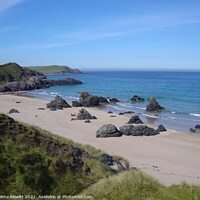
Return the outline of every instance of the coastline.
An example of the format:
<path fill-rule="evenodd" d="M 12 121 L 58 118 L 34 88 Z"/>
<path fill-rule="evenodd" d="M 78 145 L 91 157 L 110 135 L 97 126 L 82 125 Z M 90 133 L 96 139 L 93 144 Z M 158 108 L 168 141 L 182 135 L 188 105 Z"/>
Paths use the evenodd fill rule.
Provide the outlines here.
<path fill-rule="evenodd" d="M 157 179 L 164 185 L 178 184 L 184 181 L 190 184 L 200 185 L 200 160 L 199 156 L 200 150 L 200 139 L 199 135 L 168 129 L 168 131 L 156 136 L 148 137 L 142 137 L 124 136 L 117 138 L 96 138 L 96 130 L 102 126 L 102 125 L 111 123 L 118 127 L 118 128 L 126 123 L 130 117 L 130 115 L 120 115 L 116 114 L 116 117 L 112 117 L 106 112 L 97 108 L 86 108 L 90 113 L 98 118 L 87 124 L 83 121 L 77 120 L 71 122 L 71 113 L 78 113 L 79 108 L 68 108 L 54 112 L 46 109 L 46 104 L 50 101 L 34 98 L 8 94 L 0 95 L 0 112 L 7 114 L 11 108 L 18 109 L 20 113 L 9 114 L 9 116 L 17 120 L 30 124 L 35 125 L 52 132 L 53 133 L 73 140 L 76 142 L 84 144 L 88 144 L 104 151 L 110 154 L 121 156 L 129 160 L 130 166 L 138 168 Z M 15 102 L 21 99 L 21 103 L 17 103 Z M 38 108 L 45 108 L 45 110 L 38 110 Z M 155 127 L 151 125 L 147 124 L 150 126 Z"/>

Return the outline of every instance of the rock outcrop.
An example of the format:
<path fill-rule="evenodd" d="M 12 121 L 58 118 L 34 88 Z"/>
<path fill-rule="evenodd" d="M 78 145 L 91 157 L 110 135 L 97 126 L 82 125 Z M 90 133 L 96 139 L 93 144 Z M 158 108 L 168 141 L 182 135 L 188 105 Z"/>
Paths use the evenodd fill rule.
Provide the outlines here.
<path fill-rule="evenodd" d="M 100 105 L 101 104 L 109 104 L 108 100 L 106 98 L 102 97 L 98 97 Z"/>
<path fill-rule="evenodd" d="M 195 133 L 200 133 L 200 125 L 195 125 L 195 127 L 194 128 L 190 128 L 190 132 Z"/>
<path fill-rule="evenodd" d="M 96 131 L 96 135 L 97 139 L 99 137 L 104 137 L 102 138 L 107 137 L 118 137 L 122 136 L 122 134 L 115 126 L 111 124 L 106 124 L 108 125 L 104 125 Z"/>
<path fill-rule="evenodd" d="M 119 102 L 121 102 L 116 98 L 113 98 L 109 99 L 109 101 L 111 104 L 115 104 Z"/>
<path fill-rule="evenodd" d="M 7 113 L 10 114 L 14 113 L 18 113 L 20 112 L 16 109 L 12 109 Z"/>
<path fill-rule="evenodd" d="M 159 125 L 157 130 L 160 132 L 164 132 L 167 131 L 165 127 L 163 127 L 165 126 L 161 124 Z"/>
<path fill-rule="evenodd" d="M 69 85 L 82 84 L 82 82 L 71 78 L 67 78 L 59 80 L 50 80 L 43 74 L 27 68 L 24 68 L 15 63 L 9 63 L 4 65 L 0 65 L 0 92 L 8 92 L 23 91 L 36 89 L 47 88 L 58 85 Z"/>
<path fill-rule="evenodd" d="M 79 112 L 77 116 L 77 120 L 84 120 L 97 119 L 96 117 L 91 115 L 86 109 L 82 108 Z"/>
<path fill-rule="evenodd" d="M 164 107 L 160 106 L 160 104 L 156 101 L 157 100 L 153 97 L 149 99 L 149 103 L 146 108 L 146 111 L 153 112 L 160 112 L 165 109 Z"/>
<path fill-rule="evenodd" d="M 143 124 L 143 123 L 139 117 L 140 116 L 135 115 L 137 116 L 132 116 L 127 123 L 128 124 Z"/>
<path fill-rule="evenodd" d="M 78 101 L 72 101 L 72 107 L 82 107 L 82 104 Z"/>
<path fill-rule="evenodd" d="M 83 105 L 81 106 L 88 107 L 94 107 L 99 106 L 99 97 L 91 95 L 87 92 L 81 92 L 80 95 L 79 102 Z"/>
<path fill-rule="evenodd" d="M 124 126 L 123 126 L 119 128 L 120 132 L 124 135 L 140 136 L 151 136 L 158 135 L 159 133 L 159 131 L 149 127 L 145 125 L 140 125 L 134 126 L 130 125 L 126 125 Z"/>
<path fill-rule="evenodd" d="M 54 110 L 66 108 L 70 108 L 71 107 L 64 99 L 59 96 L 56 96 L 54 100 L 53 100 L 49 103 L 47 104 L 47 108 L 49 108 L 49 109 L 54 111 Z"/>
<path fill-rule="evenodd" d="M 145 99 L 136 95 L 135 95 L 129 100 L 132 102 L 144 102 L 145 100 Z"/>

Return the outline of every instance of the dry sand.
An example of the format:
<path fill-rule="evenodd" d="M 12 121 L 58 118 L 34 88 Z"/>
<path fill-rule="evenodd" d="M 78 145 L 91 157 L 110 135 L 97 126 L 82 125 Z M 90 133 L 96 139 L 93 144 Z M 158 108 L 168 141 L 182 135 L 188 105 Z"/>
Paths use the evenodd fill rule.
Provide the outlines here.
<path fill-rule="evenodd" d="M 30 124 L 36 125 L 42 128 L 64 137 L 69 138 L 79 143 L 91 145 L 108 153 L 114 155 L 119 155 L 129 160 L 131 167 L 139 168 L 160 181 L 162 184 L 167 185 L 177 184 L 182 182 L 186 182 L 190 184 L 196 184 L 200 185 L 200 135 L 170 130 L 159 135 L 150 137 L 142 137 L 124 136 L 117 138 L 96 138 L 96 130 L 102 126 L 102 125 L 111 123 L 118 127 L 124 125 L 130 117 L 129 115 L 116 115 L 116 117 L 110 117 L 110 114 L 96 108 L 86 108 L 90 113 L 98 118 L 91 123 L 87 123 L 79 120 L 71 121 L 71 113 L 78 113 L 79 108 L 66 108 L 66 109 L 53 112 L 46 109 L 46 104 L 48 101 L 44 100 L 12 95 L 0 95 L 0 112 L 7 114 L 11 108 L 17 109 L 21 113 L 9 114 L 9 116 L 17 120 Z M 15 102 L 21 99 L 21 103 L 17 103 Z M 38 108 L 45 108 L 45 110 L 38 110 Z"/>

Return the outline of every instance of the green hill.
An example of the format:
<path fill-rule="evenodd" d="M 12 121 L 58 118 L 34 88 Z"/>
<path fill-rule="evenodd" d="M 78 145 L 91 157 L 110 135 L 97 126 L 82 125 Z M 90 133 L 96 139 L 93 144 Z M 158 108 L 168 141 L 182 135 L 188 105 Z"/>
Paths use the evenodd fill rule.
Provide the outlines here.
<path fill-rule="evenodd" d="M 35 71 L 27 68 L 24 68 L 20 66 L 16 63 L 6 63 L 8 64 L 0 65 L 0 83 L 4 82 L 19 81 L 25 81 L 34 76 L 39 76 L 43 77 L 44 75 L 42 73 L 38 72 Z"/>
<path fill-rule="evenodd" d="M 45 74 L 63 73 L 69 73 L 76 74 L 81 73 L 81 71 L 77 69 L 71 69 L 70 67 L 66 66 L 55 65 L 51 65 L 49 66 L 32 66 L 27 68 L 31 69 Z"/>

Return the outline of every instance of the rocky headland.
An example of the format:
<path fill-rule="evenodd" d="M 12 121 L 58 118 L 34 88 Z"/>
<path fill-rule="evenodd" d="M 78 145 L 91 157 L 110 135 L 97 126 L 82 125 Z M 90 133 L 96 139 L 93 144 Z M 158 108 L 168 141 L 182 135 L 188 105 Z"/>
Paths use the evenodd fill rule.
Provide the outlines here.
<path fill-rule="evenodd" d="M 7 63 L 9 64 L 0 65 L 0 92 L 7 92 L 24 91 L 37 89 L 48 88 L 52 86 L 61 85 L 71 85 L 82 84 L 82 82 L 71 78 L 67 78 L 59 80 L 49 80 L 43 73 L 32 70 L 28 68 L 24 68 L 15 63 Z"/>

